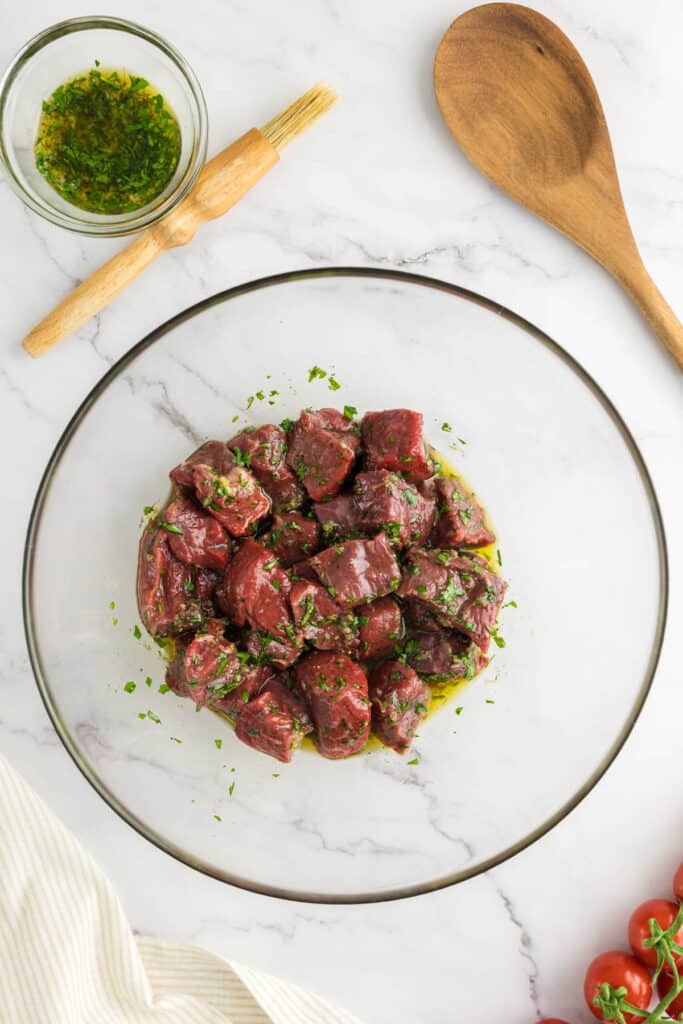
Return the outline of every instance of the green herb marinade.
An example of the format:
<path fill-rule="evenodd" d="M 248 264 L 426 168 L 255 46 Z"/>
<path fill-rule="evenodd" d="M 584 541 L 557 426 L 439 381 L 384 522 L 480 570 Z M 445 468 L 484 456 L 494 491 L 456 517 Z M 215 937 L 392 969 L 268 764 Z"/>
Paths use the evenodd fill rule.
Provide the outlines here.
<path fill-rule="evenodd" d="M 95 68 L 59 86 L 43 104 L 35 145 L 36 168 L 63 198 L 84 210 L 107 215 L 127 213 L 139 209 L 156 198 L 165 188 L 177 168 L 181 149 L 181 136 L 178 122 L 161 94 L 145 79 L 121 70 Z"/>

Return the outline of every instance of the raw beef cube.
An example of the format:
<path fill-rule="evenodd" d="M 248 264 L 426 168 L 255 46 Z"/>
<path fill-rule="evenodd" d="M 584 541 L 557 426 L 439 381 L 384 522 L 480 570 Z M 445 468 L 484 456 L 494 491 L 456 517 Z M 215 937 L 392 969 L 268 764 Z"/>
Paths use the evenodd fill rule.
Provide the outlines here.
<path fill-rule="evenodd" d="M 228 442 L 229 448 L 234 451 L 239 464 L 249 468 L 259 483 L 270 497 L 275 511 L 286 511 L 300 507 L 305 499 L 305 492 L 298 483 L 292 469 L 286 464 L 287 436 L 281 427 L 271 424 L 267 424 L 251 430 L 245 430 Z"/>
<path fill-rule="evenodd" d="M 454 628 L 458 628 L 458 614 L 466 596 L 466 587 L 458 572 L 463 562 L 454 551 L 415 548 L 408 551 L 401 584 L 397 594 L 403 598 L 416 598 L 428 607 L 442 624 Z"/>
<path fill-rule="evenodd" d="M 358 510 L 352 493 L 343 492 L 324 502 L 316 502 L 313 507 L 316 516 L 322 526 L 323 536 L 329 540 L 340 538 L 345 539 L 360 535 L 361 531 Z"/>
<path fill-rule="evenodd" d="M 273 552 L 283 566 L 288 567 L 306 558 L 316 552 L 318 548 L 319 532 L 319 525 L 317 521 L 298 512 L 294 511 L 288 513 L 278 514 L 274 516 L 271 530 L 261 538 L 261 542 Z"/>
<path fill-rule="evenodd" d="M 436 478 L 434 485 L 437 498 L 438 519 L 430 541 L 438 548 L 470 547 L 479 547 L 493 543 L 496 538 L 486 525 L 484 511 L 472 494 L 465 489 L 461 482 L 453 478 Z"/>
<path fill-rule="evenodd" d="M 245 664 L 242 667 L 237 686 L 211 703 L 211 707 L 222 712 L 235 722 L 250 700 L 258 695 L 269 681 L 277 675 L 272 667 L 264 665 L 250 666 Z"/>
<path fill-rule="evenodd" d="M 186 459 L 171 471 L 169 475 L 174 484 L 186 493 L 194 490 L 194 479 L 193 475 L 195 467 L 201 464 L 209 467 L 220 475 L 226 475 L 235 465 L 235 458 L 229 448 L 224 442 L 212 440 L 206 442 Z"/>
<path fill-rule="evenodd" d="M 234 537 L 240 537 L 249 532 L 251 527 L 270 512 L 270 500 L 249 470 L 236 465 L 225 475 L 220 475 L 204 464 L 194 467 L 193 475 L 196 493 L 200 502 L 221 525 Z"/>
<path fill-rule="evenodd" d="M 249 537 L 242 544 L 232 560 L 216 593 L 216 598 L 221 609 L 237 627 L 250 626 L 261 633 L 258 644 L 258 654 L 265 654 L 264 646 L 273 648 L 267 652 L 271 660 L 290 662 L 288 655 L 301 646 L 301 639 L 294 628 L 289 602 L 290 579 L 285 570 L 280 567 L 271 552 Z M 287 650 L 280 650 L 275 640 Z M 252 637 L 252 646 L 257 642 Z"/>
<path fill-rule="evenodd" d="M 314 652 L 303 657 L 295 667 L 296 679 L 307 702 L 315 725 L 317 746 L 323 756 L 334 759 L 347 757 L 359 751 L 367 743 L 370 727 L 370 706 L 366 677 L 361 668 L 344 654 L 333 652 Z"/>
<path fill-rule="evenodd" d="M 350 446 L 356 455 L 361 447 L 360 425 L 352 419 L 347 418 L 344 414 L 333 408 L 324 408 L 316 411 L 308 410 L 303 410 L 300 419 L 301 424 L 306 430 L 314 427 L 323 429 L 335 435 Z"/>
<path fill-rule="evenodd" d="M 402 647 L 408 663 L 422 676 L 433 682 L 473 678 L 488 664 L 488 660 L 474 644 L 462 633 L 441 627 L 424 606 L 414 601 L 407 601 L 404 606 L 406 625 L 406 637 Z"/>
<path fill-rule="evenodd" d="M 358 612 L 359 628 L 359 656 L 361 660 L 369 660 L 392 653 L 401 636 L 401 612 L 396 600 L 386 597 L 372 602 Z"/>
<path fill-rule="evenodd" d="M 307 705 L 299 689 L 295 687 L 294 681 L 280 674 L 274 674 L 262 689 L 276 697 L 282 704 L 290 710 L 303 735 L 312 734 L 314 727 L 313 722 Z M 300 730 L 295 726 L 296 731 Z"/>
<path fill-rule="evenodd" d="M 306 732 L 311 731 L 311 725 L 305 707 L 298 702 L 282 683 L 273 679 L 262 693 L 246 705 L 237 719 L 236 734 L 239 739 L 252 748 L 286 763 L 291 761 L 294 752 L 300 744 Z"/>
<path fill-rule="evenodd" d="M 435 514 L 435 504 L 433 500 L 425 497 L 414 487 L 398 474 L 387 470 L 376 470 L 357 474 L 354 485 L 355 501 L 361 524 L 368 531 L 384 530 L 388 537 L 399 546 L 424 543 L 433 526 Z"/>
<path fill-rule="evenodd" d="M 304 639 L 320 650 L 335 650 L 354 653 L 358 645 L 358 636 L 354 630 L 352 616 L 342 611 L 341 607 L 330 597 L 328 591 L 319 583 L 305 580 L 301 580 L 292 584 L 290 598 L 295 624 Z"/>
<path fill-rule="evenodd" d="M 317 501 L 336 494 L 344 482 L 355 460 L 353 448 L 338 436 L 317 426 L 305 427 L 300 419 L 292 428 L 287 456 L 287 463 L 294 471 L 310 497 Z"/>
<path fill-rule="evenodd" d="M 293 664 L 300 655 L 303 645 L 302 639 L 289 622 L 280 633 L 275 634 L 267 630 L 252 628 L 247 633 L 246 646 L 247 650 L 258 663 L 270 665 L 280 668 L 286 668 Z"/>
<path fill-rule="evenodd" d="M 374 732 L 382 742 L 402 755 L 410 746 L 418 726 L 427 714 L 430 696 L 429 688 L 409 666 L 397 661 L 385 661 L 374 670 L 369 680 L 369 691 L 372 707 L 372 723 Z"/>
<path fill-rule="evenodd" d="M 381 533 L 372 540 L 352 540 L 329 548 L 313 556 L 309 561 L 332 597 L 343 607 L 351 607 L 371 601 L 395 591 L 400 584 L 401 572 L 394 552 L 385 534 Z"/>
<path fill-rule="evenodd" d="M 165 509 L 160 520 L 160 526 L 168 532 L 168 546 L 177 559 L 188 564 L 221 572 L 225 570 L 229 555 L 228 536 L 219 522 L 210 515 L 199 509 L 191 499 L 180 496 Z"/>
<path fill-rule="evenodd" d="M 402 472 L 410 482 L 425 480 L 434 473 L 433 465 L 426 452 L 423 436 L 423 418 L 420 413 L 404 409 L 398 409 L 366 413 L 362 421 L 362 436 L 366 451 L 366 462 L 368 469 L 385 469 Z"/>
<path fill-rule="evenodd" d="M 455 626 L 465 632 L 484 653 L 488 650 L 499 612 L 508 586 L 503 579 L 489 570 L 463 556 L 460 575 L 467 590 L 467 596 L 456 617 Z"/>
<path fill-rule="evenodd" d="M 141 618 L 147 630 L 154 636 L 175 635 L 198 627 L 204 621 L 205 613 L 195 593 L 195 580 L 197 572 L 202 572 L 177 560 L 168 547 L 167 540 L 168 534 L 153 521 L 147 526 L 141 538 L 138 565 L 137 590 L 138 606 Z"/>
<path fill-rule="evenodd" d="M 202 705 L 211 704 L 235 690 L 239 684 L 241 672 L 241 664 L 235 644 L 223 637 L 217 636 L 210 632 L 197 634 L 187 646 L 183 659 L 183 672 L 188 693 L 197 704 Z"/>

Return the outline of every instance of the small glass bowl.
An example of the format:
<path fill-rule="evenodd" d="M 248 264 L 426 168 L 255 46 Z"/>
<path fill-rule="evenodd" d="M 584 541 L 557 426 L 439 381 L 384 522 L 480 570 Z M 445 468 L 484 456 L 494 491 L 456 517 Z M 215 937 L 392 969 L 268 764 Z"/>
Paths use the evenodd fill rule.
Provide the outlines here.
<path fill-rule="evenodd" d="M 16 55 L 0 82 L 0 153 L 9 183 L 28 207 L 55 224 L 83 234 L 111 237 L 125 235 L 141 230 L 166 214 L 180 202 L 195 182 L 205 160 L 208 132 L 208 117 L 202 89 L 191 67 L 172 45 L 152 31 L 129 21 L 104 15 L 64 20 L 33 37 Z M 134 211 L 115 215 L 104 215 L 80 209 L 60 196 L 35 167 L 34 143 L 43 101 L 63 82 L 94 67 L 96 59 L 103 68 L 122 68 L 146 78 L 165 98 L 177 118 L 181 133 L 181 152 L 176 171 L 164 190 L 153 201 Z"/>

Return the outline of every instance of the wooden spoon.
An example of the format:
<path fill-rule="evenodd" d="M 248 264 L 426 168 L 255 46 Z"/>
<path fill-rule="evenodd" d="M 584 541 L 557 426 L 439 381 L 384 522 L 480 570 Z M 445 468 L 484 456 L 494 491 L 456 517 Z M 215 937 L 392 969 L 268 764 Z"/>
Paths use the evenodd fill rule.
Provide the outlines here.
<path fill-rule="evenodd" d="M 573 44 L 551 20 L 524 6 L 508 3 L 491 3 L 471 9 L 456 19 L 447 31 L 435 55 L 434 80 L 437 101 L 448 128 L 469 159 L 500 188 L 569 237 L 596 259 L 628 292 L 657 335 L 683 370 L 683 328 L 644 267 L 624 209 L 609 133 L 598 94 L 590 73 Z"/>

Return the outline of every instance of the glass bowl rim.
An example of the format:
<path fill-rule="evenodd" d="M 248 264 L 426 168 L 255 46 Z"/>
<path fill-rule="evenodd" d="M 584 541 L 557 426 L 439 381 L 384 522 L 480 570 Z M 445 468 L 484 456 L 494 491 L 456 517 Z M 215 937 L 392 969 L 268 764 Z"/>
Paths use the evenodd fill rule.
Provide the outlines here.
<path fill-rule="evenodd" d="M 88 782 L 111 809 L 136 832 L 173 858 L 205 875 L 255 894 L 310 904 L 333 905 L 355 905 L 387 902 L 435 892 L 485 873 L 517 855 L 550 832 L 578 806 L 604 776 L 626 744 L 651 690 L 663 643 L 668 609 L 669 569 L 666 537 L 658 498 L 644 458 L 628 426 L 598 383 L 573 356 L 534 324 L 499 303 L 469 289 L 433 277 L 398 270 L 341 266 L 305 269 L 269 275 L 225 289 L 195 303 L 162 323 L 121 356 L 90 390 L 65 427 L 46 466 L 33 503 L 25 541 L 22 574 L 22 606 L 24 629 L 30 663 L 44 707 L 65 749 Z M 42 664 L 34 626 L 31 583 L 36 539 L 53 475 L 70 441 L 91 408 L 108 386 L 140 355 L 177 326 L 219 304 L 249 293 L 281 284 L 336 277 L 391 281 L 430 288 L 476 304 L 512 323 L 554 353 L 586 385 L 610 417 L 631 454 L 649 503 L 657 541 L 660 584 L 657 620 L 647 668 L 637 698 L 618 734 L 595 769 L 570 798 L 541 824 L 510 846 L 474 867 L 462 869 L 425 882 L 404 885 L 384 891 L 349 894 L 309 893 L 254 882 L 224 871 L 191 856 L 141 821 L 110 791 L 80 753 L 67 728 L 61 722 Z"/>
<path fill-rule="evenodd" d="M 208 143 L 208 112 L 202 87 L 193 68 L 173 44 L 153 30 L 130 20 L 107 15 L 91 15 L 66 19 L 50 26 L 31 37 L 14 55 L 0 79 L 0 162 L 9 185 L 29 209 L 53 224 L 82 235 L 112 238 L 133 234 L 153 224 L 174 209 L 194 185 L 205 162 Z M 187 171 L 172 193 L 157 205 L 149 207 L 139 217 L 134 210 L 125 221 L 88 220 L 88 211 L 81 211 L 83 219 L 62 212 L 48 204 L 36 201 L 13 170 L 5 144 L 2 128 L 7 99 L 18 74 L 31 58 L 54 41 L 67 35 L 93 29 L 110 29 L 143 39 L 165 55 L 178 69 L 190 97 L 197 123 L 193 141 L 193 153 Z"/>

